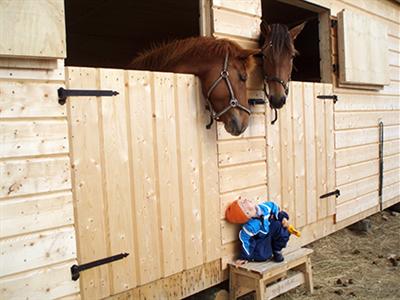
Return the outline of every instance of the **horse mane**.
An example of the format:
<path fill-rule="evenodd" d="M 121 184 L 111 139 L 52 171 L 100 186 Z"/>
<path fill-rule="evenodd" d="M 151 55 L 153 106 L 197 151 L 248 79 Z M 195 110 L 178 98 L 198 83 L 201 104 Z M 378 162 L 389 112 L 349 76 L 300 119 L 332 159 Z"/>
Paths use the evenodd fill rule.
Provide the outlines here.
<path fill-rule="evenodd" d="M 270 41 L 272 44 L 271 49 L 272 57 L 276 62 L 280 58 L 281 54 L 286 53 L 293 55 L 298 54 L 297 50 L 294 48 L 294 44 L 288 28 L 286 25 L 282 24 L 270 24 L 271 29 L 270 34 Z"/>
<path fill-rule="evenodd" d="M 152 48 L 139 54 L 130 64 L 128 67 L 141 70 L 166 71 L 170 71 L 179 64 L 183 62 L 190 62 L 195 59 L 206 59 L 210 57 L 220 57 L 223 59 L 228 51 L 230 58 L 235 58 L 239 56 L 243 53 L 243 48 L 235 42 L 225 39 L 217 39 L 213 37 L 193 37 L 179 40 L 178 40 L 153 46 Z M 246 68 L 250 67 L 252 60 L 246 60 Z"/>

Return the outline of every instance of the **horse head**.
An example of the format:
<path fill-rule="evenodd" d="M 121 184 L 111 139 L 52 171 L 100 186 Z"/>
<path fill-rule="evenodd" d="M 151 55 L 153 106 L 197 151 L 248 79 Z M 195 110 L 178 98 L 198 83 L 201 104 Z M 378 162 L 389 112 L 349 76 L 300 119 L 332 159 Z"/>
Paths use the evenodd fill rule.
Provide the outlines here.
<path fill-rule="evenodd" d="M 282 24 L 275 24 L 269 25 L 264 21 L 261 22 L 261 39 L 262 43 L 261 52 L 263 58 L 264 90 L 270 104 L 271 108 L 278 109 L 282 108 L 286 101 L 289 91 L 289 86 L 293 65 L 293 58 L 296 56 L 297 52 L 294 46 L 294 41 L 305 25 L 305 22 L 289 30 L 287 26 Z"/>
<path fill-rule="evenodd" d="M 223 122 L 226 131 L 235 136 L 237 136 L 244 132 L 249 123 L 249 117 L 251 113 L 248 104 L 246 83 L 249 72 L 254 65 L 253 55 L 258 53 L 259 50 L 242 49 L 238 45 L 236 51 L 227 50 L 223 56 L 216 57 L 209 61 L 208 68 L 199 76 L 202 83 L 202 89 L 207 101 L 207 107 L 210 112 L 211 118 L 207 128 L 210 128 L 213 120 L 219 121 Z"/>
<path fill-rule="evenodd" d="M 212 37 L 194 37 L 185 39 L 174 41 L 144 52 L 134 59 L 128 67 L 139 70 L 163 71 L 194 74 L 200 78 L 203 94 L 206 99 L 209 112 L 210 110 L 211 120 L 207 127 L 209 129 L 214 120 L 223 122 L 225 127 L 226 131 L 235 136 L 239 135 L 248 127 L 250 111 L 247 96 L 246 82 L 249 72 L 255 64 L 254 59 L 252 56 L 259 53 L 259 49 L 250 50 L 244 49 L 234 42 L 226 39 L 216 39 Z"/>

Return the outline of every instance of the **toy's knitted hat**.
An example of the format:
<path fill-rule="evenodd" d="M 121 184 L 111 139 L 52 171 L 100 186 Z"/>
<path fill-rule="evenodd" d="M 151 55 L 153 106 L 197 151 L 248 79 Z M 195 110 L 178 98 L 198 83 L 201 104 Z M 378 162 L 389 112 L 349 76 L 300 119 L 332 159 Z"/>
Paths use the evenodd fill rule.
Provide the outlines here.
<path fill-rule="evenodd" d="M 230 204 L 226 210 L 226 217 L 227 221 L 231 223 L 242 224 L 246 223 L 249 219 L 246 215 L 242 210 L 238 202 L 238 200 L 236 200 Z"/>

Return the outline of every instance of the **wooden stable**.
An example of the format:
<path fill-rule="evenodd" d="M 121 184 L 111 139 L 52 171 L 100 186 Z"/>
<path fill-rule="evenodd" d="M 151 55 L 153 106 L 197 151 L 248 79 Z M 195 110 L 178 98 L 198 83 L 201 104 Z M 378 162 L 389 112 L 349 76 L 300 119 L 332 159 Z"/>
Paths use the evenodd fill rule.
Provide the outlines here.
<path fill-rule="evenodd" d="M 257 201 L 273 200 L 290 213 L 292 223 L 302 231 L 301 239 L 291 238 L 288 251 L 295 250 L 400 201 L 400 6 L 396 1 L 362 0 L 242 0 L 199 0 L 200 34 L 233 39 L 246 47 L 256 48 L 261 17 L 269 16 L 268 8 L 286 4 L 293 22 L 305 11 L 319 19 L 314 23 L 320 60 L 318 70 L 308 77 L 291 82 L 289 99 L 272 126 L 269 106 L 255 106 L 248 129 L 239 137 L 229 136 L 220 124 L 206 131 L 207 117 L 197 78 L 188 75 L 115 69 L 64 66 L 67 50 L 64 0 L 1 0 L 0 5 L 0 189 L 0 298 L 5 299 L 103 299 L 181 299 L 228 279 L 228 265 L 238 252 L 237 227 L 224 221 L 225 207 L 238 196 L 248 197 Z M 119 95 L 112 97 L 68 97 L 66 105 L 59 105 L 57 91 L 60 87 L 117 90 Z M 130 253 L 125 259 L 82 272 L 79 281 L 71 281 L 70 266 L 122 253 Z M 257 68 L 248 81 L 249 98 L 263 98 L 261 71 Z M 379 121 L 384 124 L 383 156 L 379 159 Z M 340 196 L 319 197 L 336 189 L 340 189 Z M 338 102 L 316 97 L 335 94 Z M 383 164 L 381 187 L 379 167 L 381 160 Z"/>

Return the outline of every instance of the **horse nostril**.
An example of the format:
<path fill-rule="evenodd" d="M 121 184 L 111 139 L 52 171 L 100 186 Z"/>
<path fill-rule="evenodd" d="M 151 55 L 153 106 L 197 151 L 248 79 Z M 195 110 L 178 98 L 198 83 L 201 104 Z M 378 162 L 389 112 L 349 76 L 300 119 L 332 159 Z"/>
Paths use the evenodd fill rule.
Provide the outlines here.
<path fill-rule="evenodd" d="M 286 96 L 282 96 L 280 100 L 282 104 L 282 107 L 286 102 Z"/>

